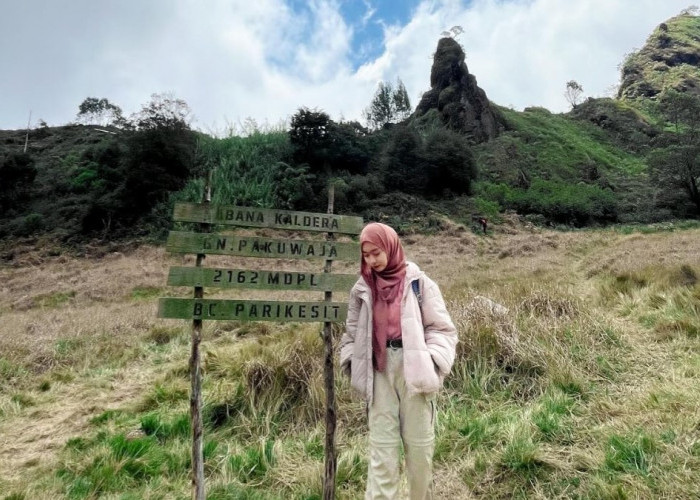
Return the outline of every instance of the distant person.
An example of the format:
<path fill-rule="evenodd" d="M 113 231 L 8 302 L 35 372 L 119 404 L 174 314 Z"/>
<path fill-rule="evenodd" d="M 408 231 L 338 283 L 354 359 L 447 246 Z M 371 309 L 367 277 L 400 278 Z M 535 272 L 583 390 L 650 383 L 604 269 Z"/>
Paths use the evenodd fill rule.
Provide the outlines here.
<path fill-rule="evenodd" d="M 351 379 L 351 385 L 368 401 L 369 465 L 365 499 L 398 499 L 400 447 L 403 443 L 410 500 L 432 499 L 432 465 L 437 392 L 451 369 L 455 356 L 457 334 L 438 286 L 413 263 L 406 261 L 400 239 L 394 229 L 381 223 L 369 223 L 360 235 L 361 251 L 361 275 L 351 291 L 345 332 L 340 343 L 340 367 Z"/>
<path fill-rule="evenodd" d="M 487 232 L 487 226 L 488 222 L 486 218 L 482 217 L 478 219 L 478 220 L 481 225 L 483 233 L 486 234 Z"/>

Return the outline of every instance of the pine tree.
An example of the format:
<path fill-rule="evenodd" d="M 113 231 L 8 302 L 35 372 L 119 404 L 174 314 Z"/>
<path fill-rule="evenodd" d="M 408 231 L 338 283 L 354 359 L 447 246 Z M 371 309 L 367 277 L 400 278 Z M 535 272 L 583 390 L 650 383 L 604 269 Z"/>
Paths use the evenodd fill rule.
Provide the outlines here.
<path fill-rule="evenodd" d="M 410 116 L 412 110 L 408 93 L 402 81 L 398 78 L 396 88 L 390 83 L 379 82 L 377 89 L 369 107 L 364 110 L 363 114 L 366 120 L 368 128 L 375 130 L 380 128 L 389 123 L 393 123 L 404 120 Z"/>
<path fill-rule="evenodd" d="M 410 116 L 412 110 L 410 100 L 406 89 L 403 83 L 400 79 L 397 79 L 397 86 L 393 95 L 393 101 L 395 112 L 395 117 L 398 121 L 402 121 L 406 119 Z"/>

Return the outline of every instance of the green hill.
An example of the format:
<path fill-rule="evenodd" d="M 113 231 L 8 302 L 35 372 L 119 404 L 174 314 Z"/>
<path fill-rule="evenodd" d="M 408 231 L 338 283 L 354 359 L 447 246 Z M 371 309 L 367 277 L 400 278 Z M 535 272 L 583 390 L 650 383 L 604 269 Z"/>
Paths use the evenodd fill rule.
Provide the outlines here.
<path fill-rule="evenodd" d="M 622 80 L 617 96 L 623 99 L 652 98 L 669 89 L 700 94 L 700 75 L 697 70 L 700 63 L 700 17 L 694 14 L 698 9 L 689 9 L 659 25 L 650 36 L 643 47 L 629 55 L 622 66 Z"/>
<path fill-rule="evenodd" d="M 77 125 L 38 128 L 26 131 L 0 131 L 0 238 L 49 236 L 70 243 L 96 237 L 109 240 L 138 237 L 160 238 L 169 226 L 170 207 L 175 200 L 201 201 L 205 180 L 211 175 L 215 203 L 325 211 L 326 188 L 331 177 L 336 187 L 336 211 L 390 222 L 403 231 L 437 228 L 445 216 L 468 226 L 474 214 L 497 220 L 504 211 L 514 211 L 536 223 L 574 227 L 618 223 L 644 223 L 700 216 L 700 119 L 700 92 L 700 19 L 692 9 L 659 25 L 642 49 L 628 56 L 622 67 L 619 99 L 591 98 L 558 115 L 537 107 L 520 112 L 493 105 L 467 68 L 462 48 L 451 38 L 440 39 L 431 74 L 431 87 L 408 119 L 369 130 L 357 122 L 336 122 L 324 112 L 300 108 L 287 130 L 254 131 L 245 137 L 214 138 L 192 130 L 182 118 L 171 123 L 167 116 L 182 116 L 166 107 L 184 105 L 181 101 L 160 101 L 146 108 L 152 115 L 108 127 Z"/>

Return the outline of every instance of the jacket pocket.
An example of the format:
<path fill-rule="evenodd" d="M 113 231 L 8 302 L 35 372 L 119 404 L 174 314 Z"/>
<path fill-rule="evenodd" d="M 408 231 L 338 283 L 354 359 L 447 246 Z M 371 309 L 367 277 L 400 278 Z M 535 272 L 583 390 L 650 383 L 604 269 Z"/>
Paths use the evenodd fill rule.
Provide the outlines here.
<path fill-rule="evenodd" d="M 441 386 L 440 382 L 440 378 L 435 369 L 430 353 L 426 350 L 422 350 L 404 349 L 404 376 L 406 383 L 410 390 L 421 393 L 430 393 L 437 392 Z"/>

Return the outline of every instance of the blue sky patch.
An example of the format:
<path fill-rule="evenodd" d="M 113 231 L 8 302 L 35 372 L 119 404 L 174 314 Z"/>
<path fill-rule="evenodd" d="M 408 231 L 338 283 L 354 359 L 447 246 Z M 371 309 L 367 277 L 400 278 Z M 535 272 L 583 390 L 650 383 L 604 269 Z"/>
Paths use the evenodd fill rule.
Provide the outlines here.
<path fill-rule="evenodd" d="M 419 0 L 342 0 L 340 4 L 340 11 L 347 24 L 352 27 L 353 32 L 352 47 L 352 52 L 349 56 L 354 70 L 364 63 L 375 59 L 383 53 L 384 47 L 383 31 L 385 26 L 396 25 L 402 26 L 408 23 L 415 8 L 419 4 Z"/>
<path fill-rule="evenodd" d="M 374 60 L 384 52 L 384 29 L 388 26 L 403 26 L 408 23 L 420 0 L 339 0 L 338 5 L 339 11 L 345 22 L 352 30 L 351 51 L 348 56 L 354 70 L 366 62 Z M 312 9 L 310 0 L 285 0 L 289 8 L 296 14 L 312 22 Z"/>

